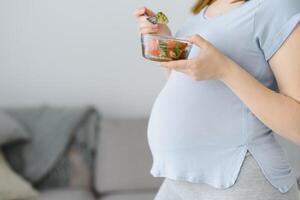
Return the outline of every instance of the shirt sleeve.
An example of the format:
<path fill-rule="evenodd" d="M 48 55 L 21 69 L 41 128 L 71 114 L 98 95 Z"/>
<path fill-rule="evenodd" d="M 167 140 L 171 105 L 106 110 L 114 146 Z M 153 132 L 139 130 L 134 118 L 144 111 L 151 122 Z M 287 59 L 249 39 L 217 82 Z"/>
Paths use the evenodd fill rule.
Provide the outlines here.
<path fill-rule="evenodd" d="M 300 20 L 300 0 L 261 0 L 260 4 L 254 18 L 254 32 L 255 38 L 264 54 L 266 60 L 269 60 L 276 52 L 281 46 L 291 33 L 294 29 Z"/>

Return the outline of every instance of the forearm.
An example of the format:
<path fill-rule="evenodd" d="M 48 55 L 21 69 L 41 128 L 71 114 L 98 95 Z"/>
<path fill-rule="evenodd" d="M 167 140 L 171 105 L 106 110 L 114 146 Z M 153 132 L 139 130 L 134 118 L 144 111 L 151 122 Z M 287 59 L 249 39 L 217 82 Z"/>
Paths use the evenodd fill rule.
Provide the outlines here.
<path fill-rule="evenodd" d="M 226 75 L 223 76 L 222 80 L 244 103 L 264 124 L 280 135 L 296 143 L 300 144 L 300 104 L 296 101 L 289 97 L 271 90 L 258 81 L 253 77 L 246 71 L 234 62 L 230 62 L 227 69 Z"/>

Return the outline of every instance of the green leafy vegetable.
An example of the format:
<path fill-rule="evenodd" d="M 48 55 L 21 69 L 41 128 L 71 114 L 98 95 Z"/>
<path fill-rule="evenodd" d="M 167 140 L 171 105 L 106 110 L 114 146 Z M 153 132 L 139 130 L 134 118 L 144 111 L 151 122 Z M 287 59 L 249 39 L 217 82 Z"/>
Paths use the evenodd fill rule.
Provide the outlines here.
<path fill-rule="evenodd" d="M 156 15 L 157 23 L 163 24 L 167 24 L 169 21 L 166 15 L 162 12 L 158 12 Z"/>

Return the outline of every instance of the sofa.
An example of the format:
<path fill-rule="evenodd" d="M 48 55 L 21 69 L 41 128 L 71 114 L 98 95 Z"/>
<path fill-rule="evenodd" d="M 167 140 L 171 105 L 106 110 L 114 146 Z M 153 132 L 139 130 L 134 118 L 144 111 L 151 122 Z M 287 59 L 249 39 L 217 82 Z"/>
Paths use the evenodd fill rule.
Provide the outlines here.
<path fill-rule="evenodd" d="M 94 181 L 94 190 L 90 191 L 85 189 L 69 189 L 65 188 L 45 191 L 40 191 L 40 195 L 39 200 L 122 200 L 153 200 L 157 191 L 163 180 L 163 178 L 155 178 L 150 175 L 150 168 L 152 163 L 152 159 L 149 147 L 147 141 L 147 133 L 146 131 L 148 122 L 146 118 L 134 119 L 113 119 L 105 118 L 101 120 L 100 131 L 100 135 L 98 138 L 98 147 L 96 161 Z"/>

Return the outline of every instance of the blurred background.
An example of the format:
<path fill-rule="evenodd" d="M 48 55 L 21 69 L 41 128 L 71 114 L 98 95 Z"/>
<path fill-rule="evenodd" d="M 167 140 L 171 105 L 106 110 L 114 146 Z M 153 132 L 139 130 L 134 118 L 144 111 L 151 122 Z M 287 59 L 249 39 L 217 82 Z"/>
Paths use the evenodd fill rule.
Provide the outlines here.
<path fill-rule="evenodd" d="M 156 65 L 143 59 L 141 55 L 140 41 L 135 20 L 131 12 L 144 5 L 156 11 L 164 11 L 170 19 L 170 25 L 174 32 L 182 24 L 189 13 L 193 0 L 175 2 L 154 0 L 150 1 L 142 0 L 132 0 L 128 1 L 114 0 L 109 1 L 97 0 L 29 0 L 25 1 L 15 0 L 0 0 L 0 24 L 1 28 L 0 35 L 0 85 L 1 97 L 0 106 L 15 105 L 32 105 L 43 103 L 74 105 L 85 103 L 91 103 L 97 105 L 106 116 L 138 117 L 148 115 L 150 111 L 153 101 L 165 82 L 165 78 L 160 68 Z"/>
<path fill-rule="evenodd" d="M 176 1 L 116 0 L 107 1 L 94 0 L 0 0 L 0 153 L 0 200 L 149 200 L 153 200 L 163 180 L 150 175 L 152 159 L 147 139 L 147 130 L 148 118 L 155 99 L 166 82 L 165 75 L 159 66 L 142 58 L 140 40 L 137 30 L 136 21 L 132 14 L 134 10 L 144 5 L 156 11 L 163 11 L 168 16 L 173 34 L 177 30 L 190 14 L 190 8 L 195 0 Z M 300 147 L 276 135 L 284 147 L 298 177 L 300 177 Z"/>

